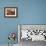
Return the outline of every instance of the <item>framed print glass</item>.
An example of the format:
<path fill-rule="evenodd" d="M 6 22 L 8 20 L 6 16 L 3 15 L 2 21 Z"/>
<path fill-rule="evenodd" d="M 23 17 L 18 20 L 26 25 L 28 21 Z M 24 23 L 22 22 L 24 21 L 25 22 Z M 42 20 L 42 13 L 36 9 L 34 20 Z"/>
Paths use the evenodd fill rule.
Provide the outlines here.
<path fill-rule="evenodd" d="M 24 40 L 28 41 L 26 40 L 36 41 L 46 41 L 46 25 L 44 24 L 19 24 L 18 27 L 18 35 L 20 32 L 20 36 L 19 34 L 18 37 L 20 40 L 18 41 Z"/>
<path fill-rule="evenodd" d="M 7 17 L 12 17 L 10 18 L 14 17 L 17 17 L 18 15 L 18 8 L 16 7 L 5 7 L 4 10 L 4 16 Z"/>

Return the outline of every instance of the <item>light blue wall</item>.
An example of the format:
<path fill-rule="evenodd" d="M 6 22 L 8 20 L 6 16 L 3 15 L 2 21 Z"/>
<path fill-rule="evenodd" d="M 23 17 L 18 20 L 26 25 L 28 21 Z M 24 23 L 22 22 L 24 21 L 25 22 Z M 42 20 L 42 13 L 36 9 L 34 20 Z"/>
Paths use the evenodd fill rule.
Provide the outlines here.
<path fill-rule="evenodd" d="M 0 0 L 0 44 L 3 43 L 8 43 L 8 41 L 7 37 L 10 31 L 11 32 L 18 32 L 17 28 L 17 24 L 46 24 L 46 0 Z M 4 18 L 4 7 L 10 7 L 8 6 L 14 7 L 18 7 L 18 18 Z M 16 41 L 17 43 L 17 40 Z"/>

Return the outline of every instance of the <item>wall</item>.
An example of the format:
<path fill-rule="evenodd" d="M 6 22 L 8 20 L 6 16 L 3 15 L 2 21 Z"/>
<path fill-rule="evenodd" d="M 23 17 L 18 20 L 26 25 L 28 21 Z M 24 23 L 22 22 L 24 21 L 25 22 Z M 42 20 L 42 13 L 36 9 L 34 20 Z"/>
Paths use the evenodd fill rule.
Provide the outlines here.
<path fill-rule="evenodd" d="M 18 32 L 17 28 L 17 24 L 46 24 L 46 0 L 0 0 L 0 44 L 7 44 L 8 42 L 7 35 L 8 37 L 9 32 L 16 32 L 17 33 Z M 14 7 L 18 7 L 18 17 L 16 18 L 4 18 L 4 7 L 10 7 L 8 6 Z M 17 40 L 16 41 L 17 43 Z"/>

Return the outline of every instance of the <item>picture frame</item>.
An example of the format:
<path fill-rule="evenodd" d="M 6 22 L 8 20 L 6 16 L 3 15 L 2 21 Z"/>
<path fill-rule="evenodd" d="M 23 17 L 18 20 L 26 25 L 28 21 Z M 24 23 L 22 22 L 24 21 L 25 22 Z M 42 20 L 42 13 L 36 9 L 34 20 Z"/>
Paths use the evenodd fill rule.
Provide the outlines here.
<path fill-rule="evenodd" d="M 46 35 L 45 34 L 46 34 L 46 24 L 18 24 L 18 41 L 21 42 L 23 40 L 24 41 L 24 40 L 31 40 L 31 41 L 46 41 Z M 28 35 L 27 34 L 22 36 L 22 32 L 24 30 L 24 31 L 27 31 L 28 30 Z M 24 38 L 24 36 L 28 36 L 27 38 Z M 35 37 L 34 35 L 36 35 Z M 23 33 L 24 34 L 24 32 Z M 31 34 L 29 35 L 29 34 Z M 38 35 L 40 35 L 38 36 Z M 31 36 L 29 37 L 29 36 Z M 33 32 L 33 33 L 32 33 Z M 33 36 L 33 37 L 32 36 Z M 31 37 L 32 37 L 32 38 Z M 39 37 L 39 38 L 38 38 Z M 22 39 L 21 39 L 22 38 Z"/>
<path fill-rule="evenodd" d="M 19 17 L 18 16 L 18 8 L 16 7 L 5 7 L 4 10 L 4 17 L 13 18 Z"/>

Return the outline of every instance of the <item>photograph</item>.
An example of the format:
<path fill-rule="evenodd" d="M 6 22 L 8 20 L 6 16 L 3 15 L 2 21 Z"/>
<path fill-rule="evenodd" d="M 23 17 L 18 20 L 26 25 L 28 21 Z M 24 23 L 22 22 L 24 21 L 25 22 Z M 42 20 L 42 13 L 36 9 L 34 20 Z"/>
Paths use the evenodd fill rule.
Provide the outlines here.
<path fill-rule="evenodd" d="M 37 41 L 46 41 L 46 25 L 37 25 L 25 24 L 22 24 L 18 25 L 18 30 L 21 31 L 17 33 L 20 33 L 20 42 L 21 40 L 25 40 L 28 41 L 26 40 Z"/>
<path fill-rule="evenodd" d="M 5 15 L 3 16 L 8 17 L 17 17 L 18 15 L 18 11 L 17 7 L 5 7 L 4 9 L 4 13 Z"/>

